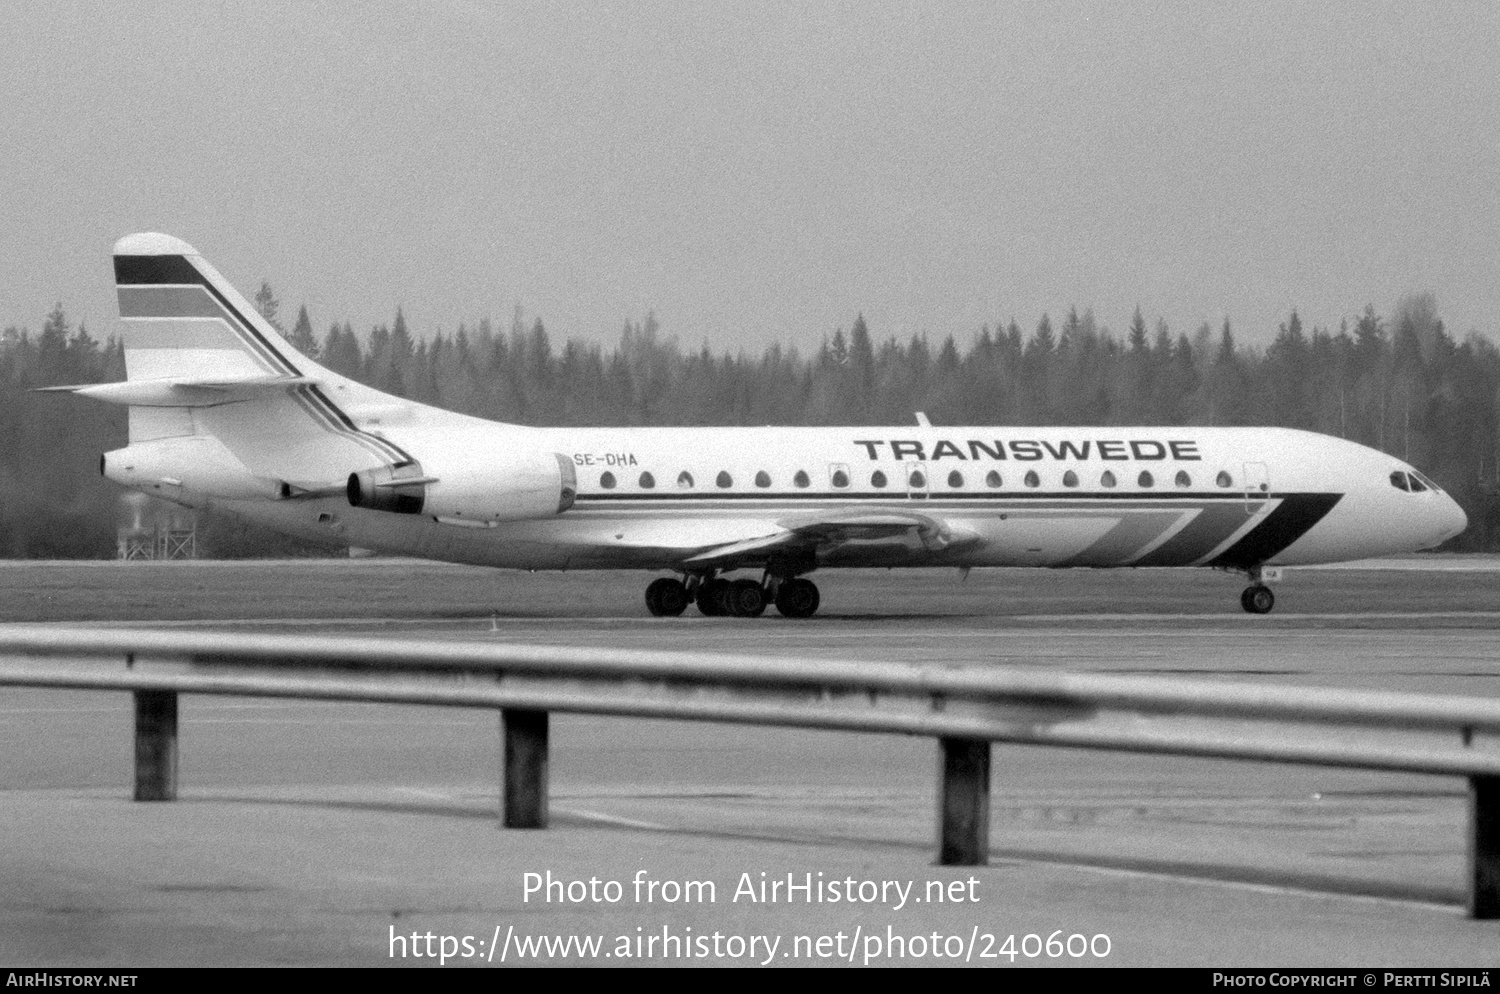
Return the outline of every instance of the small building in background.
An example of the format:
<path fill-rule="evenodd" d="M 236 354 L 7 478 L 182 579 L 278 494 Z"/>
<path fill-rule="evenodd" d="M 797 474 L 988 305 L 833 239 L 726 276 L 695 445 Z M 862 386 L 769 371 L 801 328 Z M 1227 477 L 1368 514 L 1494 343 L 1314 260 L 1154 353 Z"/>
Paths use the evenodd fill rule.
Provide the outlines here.
<path fill-rule="evenodd" d="M 129 492 L 120 498 L 117 534 L 117 558 L 122 561 L 157 559 L 197 559 L 197 518 L 194 510 L 154 498 L 139 492 Z"/>

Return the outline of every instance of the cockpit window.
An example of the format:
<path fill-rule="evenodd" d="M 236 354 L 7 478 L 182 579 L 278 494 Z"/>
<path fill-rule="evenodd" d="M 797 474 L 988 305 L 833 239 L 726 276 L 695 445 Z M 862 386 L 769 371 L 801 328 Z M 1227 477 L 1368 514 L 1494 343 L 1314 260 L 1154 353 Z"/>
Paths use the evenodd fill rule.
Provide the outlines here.
<path fill-rule="evenodd" d="M 1427 488 L 1440 493 L 1443 492 L 1441 487 L 1425 475 L 1413 470 L 1408 474 L 1416 480 L 1426 485 Z"/>
<path fill-rule="evenodd" d="M 1391 476 L 1391 486 L 1398 490 L 1405 490 L 1410 493 L 1421 493 L 1428 489 L 1428 483 L 1424 483 L 1424 476 L 1415 472 L 1408 472 L 1398 468 Z"/>

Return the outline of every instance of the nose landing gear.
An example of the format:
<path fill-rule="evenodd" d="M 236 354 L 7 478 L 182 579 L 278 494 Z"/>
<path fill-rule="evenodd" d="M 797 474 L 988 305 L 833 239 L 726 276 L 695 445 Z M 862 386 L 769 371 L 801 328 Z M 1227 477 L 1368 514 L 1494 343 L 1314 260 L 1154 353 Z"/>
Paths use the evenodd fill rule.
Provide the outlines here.
<path fill-rule="evenodd" d="M 1271 589 L 1264 585 L 1257 583 L 1248 587 L 1243 591 L 1240 599 L 1242 607 L 1246 612 L 1256 614 L 1267 614 L 1273 609 L 1275 601 L 1274 595 Z"/>
<path fill-rule="evenodd" d="M 1280 568 L 1265 568 L 1257 566 L 1246 571 L 1252 584 L 1242 592 L 1240 600 L 1242 607 L 1247 613 L 1258 614 L 1269 614 L 1275 605 L 1275 595 L 1265 581 L 1280 579 Z"/>

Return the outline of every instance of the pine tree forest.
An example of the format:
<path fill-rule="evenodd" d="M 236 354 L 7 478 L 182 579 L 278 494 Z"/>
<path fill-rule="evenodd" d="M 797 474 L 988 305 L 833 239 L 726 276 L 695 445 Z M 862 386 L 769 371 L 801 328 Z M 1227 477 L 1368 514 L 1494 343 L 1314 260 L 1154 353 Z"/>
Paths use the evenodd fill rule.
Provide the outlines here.
<path fill-rule="evenodd" d="M 1456 552 L 1500 549 L 1500 349 L 1479 334 L 1457 341 L 1446 331 L 1430 293 L 1403 297 L 1388 315 L 1367 306 L 1352 326 L 1307 329 L 1293 310 L 1264 349 L 1240 345 L 1230 321 L 1181 333 L 1136 311 L 1122 337 L 1099 325 L 1091 312 L 1071 310 L 1058 322 L 1045 315 L 1028 329 L 1011 320 L 940 340 L 883 338 L 859 316 L 807 353 L 775 344 L 757 356 L 685 349 L 662 333 L 653 315 L 626 323 L 612 348 L 574 339 L 554 344 L 542 320 L 517 310 L 506 327 L 484 320 L 449 333 L 413 334 L 401 312 L 363 337 L 348 323 L 335 323 L 319 338 L 304 307 L 287 336 L 295 348 L 340 373 L 401 397 L 495 420 L 533 425 L 902 425 L 923 410 L 937 425 L 1269 425 L 1301 428 L 1355 440 L 1409 461 L 1449 490 L 1469 514 L 1470 528 L 1450 545 Z M 0 557 L 112 557 L 122 490 L 98 475 L 98 455 L 126 442 L 124 410 L 63 395 L 33 393 L 36 387 L 123 379 L 123 353 L 114 339 L 98 340 L 83 324 L 71 325 L 61 303 L 46 316 L 39 332 L 12 326 L 0 334 Z M 200 550 L 207 555 L 280 555 L 308 551 L 291 542 L 212 518 L 200 524 Z M 264 283 L 255 304 L 279 328 L 278 301 Z"/>

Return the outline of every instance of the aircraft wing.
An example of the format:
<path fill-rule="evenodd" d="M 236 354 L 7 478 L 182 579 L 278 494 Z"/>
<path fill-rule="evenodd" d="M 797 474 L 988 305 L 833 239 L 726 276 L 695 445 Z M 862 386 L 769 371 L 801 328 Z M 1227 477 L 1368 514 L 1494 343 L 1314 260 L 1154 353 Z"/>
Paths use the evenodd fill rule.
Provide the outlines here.
<path fill-rule="evenodd" d="M 917 543 L 930 552 L 973 541 L 976 537 L 954 529 L 944 519 L 903 509 L 883 508 L 839 508 L 787 516 L 775 522 L 775 530 L 757 535 L 731 538 L 702 550 L 684 560 L 685 564 L 697 566 L 727 566 L 747 558 L 758 559 L 775 552 L 827 549 L 856 541 L 867 546 L 887 543 L 908 546 Z"/>

